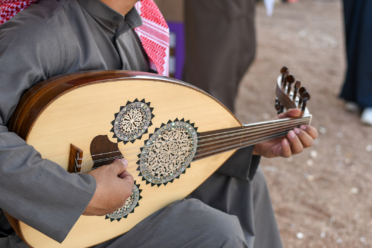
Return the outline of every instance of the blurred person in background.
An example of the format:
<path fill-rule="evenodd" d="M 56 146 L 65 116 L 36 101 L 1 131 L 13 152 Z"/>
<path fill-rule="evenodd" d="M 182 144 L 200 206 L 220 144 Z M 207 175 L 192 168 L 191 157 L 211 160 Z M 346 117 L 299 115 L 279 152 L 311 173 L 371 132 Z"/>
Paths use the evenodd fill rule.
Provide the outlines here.
<path fill-rule="evenodd" d="M 198 87 L 215 97 L 233 112 L 238 88 L 241 80 L 254 59 L 256 50 L 255 18 L 255 0 L 214 0 L 212 5 L 211 0 L 185 0 L 186 50 L 185 81 Z M 245 185 L 246 192 L 228 192 L 222 188 L 216 187 L 212 191 L 218 190 L 222 191 L 217 195 L 223 199 L 231 195 L 242 195 L 236 198 L 247 198 L 243 196 L 251 193 L 250 202 L 245 201 L 237 203 L 239 207 L 231 205 L 220 204 L 217 198 L 211 206 L 229 214 L 238 216 L 241 222 L 248 247 L 269 248 L 280 248 L 282 244 L 263 171 L 259 166 L 256 172 L 250 172 L 249 179 L 238 176 L 226 178 L 226 185 Z M 218 171 L 228 170 L 238 175 L 239 167 L 243 169 L 246 160 L 250 153 L 250 147 L 237 151 Z M 190 195 L 204 202 L 210 202 L 210 196 L 203 195 L 198 188 Z M 205 188 L 216 180 L 216 173 L 199 188 Z M 219 177 L 223 177 L 222 173 Z"/>
<path fill-rule="evenodd" d="M 256 49 L 256 40 L 254 19 L 255 11 L 255 0 L 217 0 L 212 3 L 207 0 L 185 0 L 186 52 L 185 81 L 198 87 L 215 97 L 233 112 L 236 96 L 240 81 L 253 61 Z"/>
<path fill-rule="evenodd" d="M 343 0 L 343 7 L 345 32 L 347 67 L 345 81 L 340 96 L 342 98 L 346 101 L 346 109 L 353 112 L 357 112 L 362 109 L 361 122 L 365 124 L 372 125 L 372 0 Z"/>

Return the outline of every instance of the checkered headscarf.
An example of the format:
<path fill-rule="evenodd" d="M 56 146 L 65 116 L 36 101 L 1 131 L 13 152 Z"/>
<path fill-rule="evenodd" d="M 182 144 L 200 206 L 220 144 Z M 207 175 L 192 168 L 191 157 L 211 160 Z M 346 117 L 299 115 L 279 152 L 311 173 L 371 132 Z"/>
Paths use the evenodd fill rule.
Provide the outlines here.
<path fill-rule="evenodd" d="M 22 10 L 28 7 L 33 3 L 35 3 L 39 1 L 40 0 L 28 0 L 24 1 L 18 0 L 0 0 L 0 24 L 2 24 L 9 20 L 11 18 L 16 14 Z"/>

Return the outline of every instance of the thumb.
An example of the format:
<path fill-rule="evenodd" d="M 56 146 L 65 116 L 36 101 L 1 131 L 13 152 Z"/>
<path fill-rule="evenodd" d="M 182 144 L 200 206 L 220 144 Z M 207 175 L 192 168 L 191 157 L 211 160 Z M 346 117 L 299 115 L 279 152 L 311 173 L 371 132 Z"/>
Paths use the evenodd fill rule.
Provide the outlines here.
<path fill-rule="evenodd" d="M 117 176 L 118 176 L 125 172 L 128 165 L 128 161 L 124 158 L 122 159 L 118 159 L 113 162 L 112 165 L 113 170 Z"/>
<path fill-rule="evenodd" d="M 290 109 L 285 112 L 280 114 L 273 119 L 279 119 L 291 117 L 299 117 L 301 113 L 301 110 L 297 108 L 293 108 L 295 109 Z"/>

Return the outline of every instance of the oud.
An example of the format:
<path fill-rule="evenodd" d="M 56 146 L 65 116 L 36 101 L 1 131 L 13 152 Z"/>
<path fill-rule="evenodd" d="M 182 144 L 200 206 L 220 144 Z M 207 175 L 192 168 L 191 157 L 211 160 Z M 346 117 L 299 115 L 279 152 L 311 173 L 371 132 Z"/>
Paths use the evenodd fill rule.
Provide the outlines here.
<path fill-rule="evenodd" d="M 64 241 L 60 244 L 24 223 L 7 214 L 8 219 L 20 237 L 31 247 L 89 247 L 103 242 L 123 234 L 149 215 L 177 200 L 183 199 L 201 184 L 225 162 L 237 149 L 284 136 L 293 128 L 311 123 L 311 116 L 305 107 L 310 96 L 284 67 L 276 85 L 276 108 L 280 113 L 285 108 L 302 108 L 302 114 L 297 118 L 288 118 L 244 125 L 224 106 L 208 94 L 193 86 L 180 81 L 148 73 L 124 71 L 104 71 L 82 72 L 59 76 L 38 84 L 26 92 L 13 115 L 8 128 L 17 134 L 40 152 L 43 158 L 53 161 L 72 173 L 86 173 L 100 166 L 112 163 L 115 159 L 125 157 L 129 162 L 127 170 L 134 176 L 135 184 L 132 195 L 127 199 L 125 206 L 106 216 L 81 216 Z"/>

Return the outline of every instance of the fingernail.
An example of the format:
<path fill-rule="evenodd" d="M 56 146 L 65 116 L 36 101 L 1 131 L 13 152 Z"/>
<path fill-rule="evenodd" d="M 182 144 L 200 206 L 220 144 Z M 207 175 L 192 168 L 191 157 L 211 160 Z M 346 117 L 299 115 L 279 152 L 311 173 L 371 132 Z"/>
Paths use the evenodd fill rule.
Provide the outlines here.
<path fill-rule="evenodd" d="M 127 160 L 123 158 L 124 159 L 120 159 L 119 161 L 124 164 L 125 168 L 127 167 L 128 163 L 128 161 Z"/>
<path fill-rule="evenodd" d="M 300 129 L 296 128 L 295 127 L 294 131 L 297 135 L 298 134 L 300 133 Z"/>
<path fill-rule="evenodd" d="M 300 127 L 302 130 L 306 130 L 306 126 L 305 125 L 301 125 Z"/>
<path fill-rule="evenodd" d="M 285 138 L 283 141 L 283 145 L 286 146 L 288 146 L 288 142 Z"/>
<path fill-rule="evenodd" d="M 289 137 L 292 138 L 296 137 L 295 136 L 295 133 L 292 131 L 289 132 Z"/>

